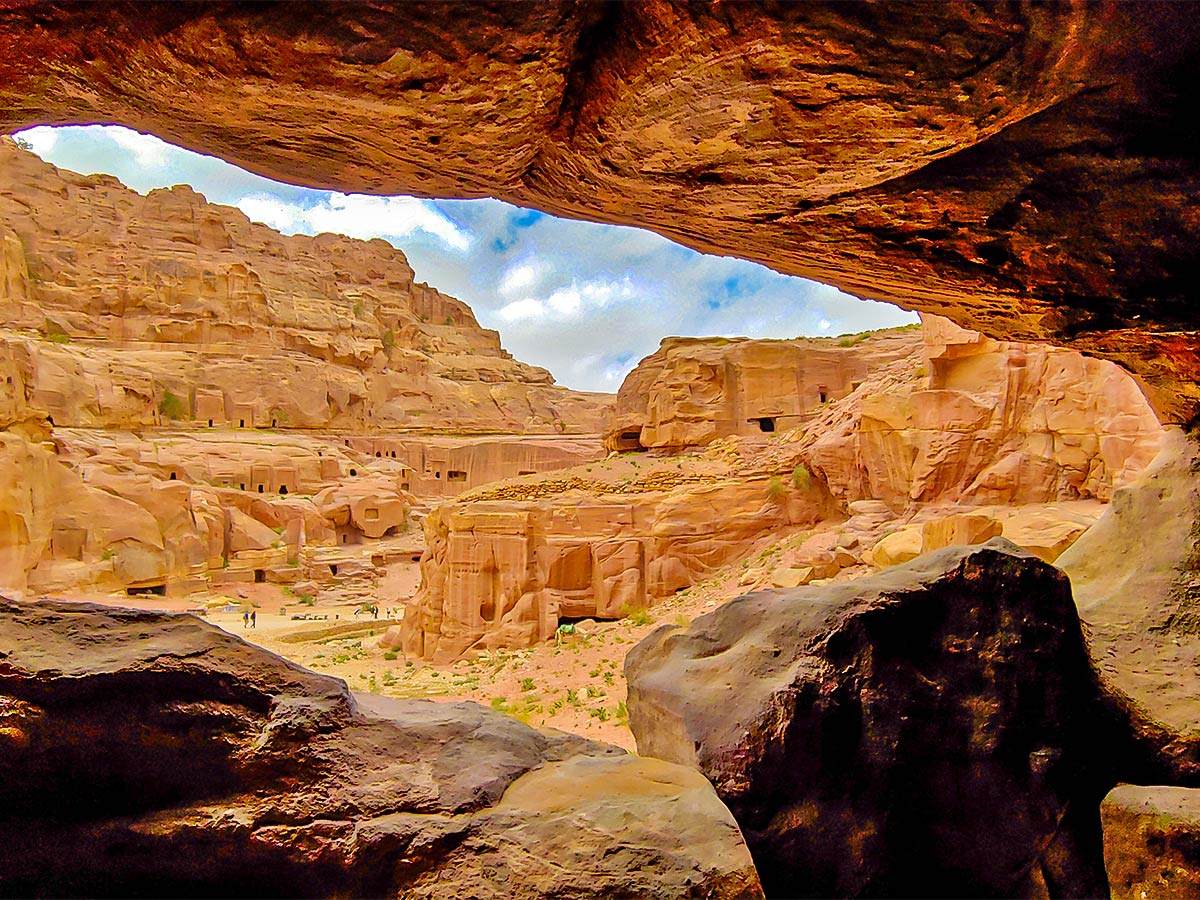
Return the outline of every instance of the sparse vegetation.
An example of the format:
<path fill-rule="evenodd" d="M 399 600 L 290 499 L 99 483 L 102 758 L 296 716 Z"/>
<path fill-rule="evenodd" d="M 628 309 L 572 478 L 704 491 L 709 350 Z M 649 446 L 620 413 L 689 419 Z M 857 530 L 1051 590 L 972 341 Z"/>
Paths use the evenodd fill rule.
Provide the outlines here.
<path fill-rule="evenodd" d="M 397 650 L 390 650 L 384 653 L 384 660 L 393 660 L 397 659 L 398 655 Z"/>
<path fill-rule="evenodd" d="M 799 490 L 804 490 L 808 488 L 811 480 L 811 474 L 807 468 L 803 465 L 798 465 L 793 469 L 792 476 L 792 483 L 795 488 Z"/>
<path fill-rule="evenodd" d="M 783 480 L 780 476 L 773 476 L 769 479 L 767 488 L 769 496 L 774 499 L 780 498 L 787 492 Z"/>
<path fill-rule="evenodd" d="M 623 618 L 631 624 L 637 626 L 646 625 L 652 623 L 653 619 L 645 606 L 630 606 L 626 605 L 620 611 Z"/>
<path fill-rule="evenodd" d="M 381 343 L 385 352 L 390 352 L 395 346 L 395 335 L 393 329 L 386 329 L 381 336 Z"/>
<path fill-rule="evenodd" d="M 185 401 L 176 395 L 169 389 L 165 389 L 159 403 L 159 412 L 168 418 L 174 420 L 181 420 L 187 418 L 187 405 Z"/>
<path fill-rule="evenodd" d="M 521 679 L 521 690 L 524 692 L 529 692 L 535 690 L 535 680 L 531 677 L 526 677 Z"/>

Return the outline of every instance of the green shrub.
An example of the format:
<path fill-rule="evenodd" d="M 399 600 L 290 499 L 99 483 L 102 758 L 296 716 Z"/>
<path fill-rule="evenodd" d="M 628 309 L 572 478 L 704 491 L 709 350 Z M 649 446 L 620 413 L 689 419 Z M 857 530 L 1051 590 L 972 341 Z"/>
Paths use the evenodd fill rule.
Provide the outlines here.
<path fill-rule="evenodd" d="M 161 414 L 172 420 L 180 420 L 187 417 L 187 406 L 184 400 L 176 395 L 168 389 L 165 389 L 158 408 Z"/>
<path fill-rule="evenodd" d="M 799 490 L 804 490 L 808 488 L 811 478 L 811 474 L 805 466 L 801 465 L 797 465 L 793 470 L 792 475 L 792 482 L 794 487 Z"/>
<path fill-rule="evenodd" d="M 392 329 L 386 329 L 381 336 L 381 341 L 384 351 L 391 351 L 395 346 L 395 335 Z"/>
<path fill-rule="evenodd" d="M 526 692 L 533 691 L 535 688 L 535 682 L 533 678 L 529 677 L 524 677 L 521 682 L 521 691 Z"/>
<path fill-rule="evenodd" d="M 785 494 L 786 489 L 781 476 L 772 476 L 768 482 L 768 493 L 771 498 L 780 498 Z"/>
<path fill-rule="evenodd" d="M 624 619 L 633 625 L 638 626 L 649 624 L 654 621 L 645 607 L 625 606 L 620 611 Z"/>
<path fill-rule="evenodd" d="M 384 653 L 384 658 L 387 660 L 393 660 L 397 659 L 398 655 L 396 650 L 390 650 Z"/>

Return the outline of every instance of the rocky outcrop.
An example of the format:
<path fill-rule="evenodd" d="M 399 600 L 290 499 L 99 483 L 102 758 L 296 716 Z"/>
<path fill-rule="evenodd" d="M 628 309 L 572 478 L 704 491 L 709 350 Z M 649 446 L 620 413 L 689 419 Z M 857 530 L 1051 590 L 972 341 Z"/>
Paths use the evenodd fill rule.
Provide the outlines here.
<path fill-rule="evenodd" d="M 757 593 L 739 598 L 681 629 L 664 625 L 627 656 L 630 722 L 641 753 L 697 767 L 709 777 L 740 823 L 769 896 L 1101 896 L 1107 892 L 1099 836 L 1099 803 L 1123 765 L 1131 772 L 1130 740 L 1101 698 L 1065 575 L 999 538 L 979 548 L 951 548 L 853 583 Z"/>
<path fill-rule="evenodd" d="M 468 18 L 438 4 L 405 9 L 313 3 L 291 9 L 126 3 L 94 7 L 64 2 L 13 7 L 0 14 L 0 120 L 6 130 L 38 123 L 117 121 L 291 183 L 348 190 L 445 196 L 492 196 L 559 214 L 648 227 L 703 251 L 734 254 L 847 289 L 953 319 L 997 338 L 1059 342 L 1119 361 L 1144 377 L 1166 422 L 1188 422 L 1196 415 L 1200 361 L 1193 284 L 1200 223 L 1190 212 L 1200 179 L 1186 89 L 1194 74 L 1200 29 L 1186 5 L 1105 3 L 1029 6 L 788 4 L 709 7 L 668 4 L 478 4 Z"/>
<path fill-rule="evenodd" d="M 1200 445 L 1177 429 L 1171 430 L 1158 457 L 1139 479 L 1118 491 L 1102 519 L 1057 560 L 1057 565 L 1069 575 L 1082 619 L 1087 623 L 1093 658 L 1106 685 L 1140 711 L 1152 732 L 1166 734 L 1170 753 L 1182 770 L 1200 778 L 1200 700 L 1197 696 L 1196 675 L 1200 661 L 1200 472 Z"/>
<path fill-rule="evenodd" d="M 876 369 L 848 397 L 825 408 L 795 436 L 807 466 L 826 481 L 832 494 L 844 502 L 877 498 L 896 511 L 918 504 L 934 502 L 974 505 L 1044 503 L 1090 497 L 1108 501 L 1115 486 L 1129 482 L 1156 456 L 1164 431 L 1136 383 L 1116 365 L 1047 346 L 994 341 L 932 316 L 922 322 L 923 345 L 917 353 Z"/>
<path fill-rule="evenodd" d="M 828 497 L 815 481 L 802 487 L 760 475 L 750 478 L 682 470 L 666 465 L 619 484 L 602 483 L 584 471 L 568 469 L 568 477 L 500 486 L 438 507 L 426 518 L 421 587 L 406 611 L 400 644 L 406 654 L 445 664 L 472 650 L 528 646 L 552 637 L 562 618 L 620 618 L 688 587 L 743 556 L 762 535 L 813 524 L 832 512 Z"/>
<path fill-rule="evenodd" d="M 1104 840 L 1104 856 L 1113 900 L 1188 900 L 1200 895 L 1200 789 L 1122 784 L 1111 791 L 1101 805 Z"/>
<path fill-rule="evenodd" d="M 193 618 L 60 603 L 20 605 L 0 599 L 0 882 L 0 893 L 25 896 L 361 896 L 521 898 L 642 896 L 657 898 L 762 896 L 753 866 L 734 821 L 699 773 L 566 735 L 536 731 L 510 717 L 467 703 L 449 705 L 352 694 L 342 681 L 310 672 Z"/>
<path fill-rule="evenodd" d="M 381 240 L 361 241 L 329 234 L 287 237 L 181 186 L 140 196 L 106 176 L 83 176 L 58 169 L 0 139 L 0 233 L 5 236 L 0 351 L 20 373 L 28 403 L 48 414 L 56 425 L 127 429 L 145 426 L 336 429 L 347 432 L 403 429 L 447 432 L 596 433 L 607 397 L 557 388 L 548 372 L 513 360 L 501 347 L 497 333 L 480 328 L 468 306 L 416 281 L 403 253 Z"/>
<path fill-rule="evenodd" d="M 658 351 L 642 360 L 622 384 L 605 427 L 604 441 L 609 450 L 624 451 L 646 449 L 677 453 L 729 435 L 784 431 L 798 427 L 823 404 L 845 397 L 874 368 L 910 355 L 920 343 L 920 337 L 907 328 L 837 339 L 760 340 L 716 338 L 664 338 Z"/>

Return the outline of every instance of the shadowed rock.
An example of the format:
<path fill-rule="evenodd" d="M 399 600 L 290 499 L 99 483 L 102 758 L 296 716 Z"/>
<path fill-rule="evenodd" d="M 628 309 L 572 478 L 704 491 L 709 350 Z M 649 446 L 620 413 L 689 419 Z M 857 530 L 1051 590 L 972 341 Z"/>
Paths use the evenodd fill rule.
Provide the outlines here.
<path fill-rule="evenodd" d="M 1100 694 L 1065 575 L 1000 538 L 980 547 L 947 549 L 854 583 L 755 593 L 733 601 L 684 630 L 664 626 L 646 639 L 627 657 L 630 721 L 641 753 L 696 766 L 709 777 L 743 828 L 769 896 L 1098 896 L 1106 894 L 1098 806 L 1119 768 L 1136 769 L 1147 764 L 1124 738 L 1121 715 Z"/>
<path fill-rule="evenodd" d="M 471 703 L 441 704 L 351 694 L 344 682 L 311 672 L 188 616 L 163 615 L 56 602 L 21 605 L 0 599 L 0 895 L 193 896 L 614 897 L 731 897 L 760 895 L 757 877 L 735 823 L 698 773 L 567 735 L 540 732 Z"/>
<path fill-rule="evenodd" d="M 492 196 L 563 215 L 648 227 L 703 251 L 737 255 L 846 289 L 948 317 L 998 338 L 1057 341 L 1122 362 L 1145 378 L 1166 418 L 1191 421 L 1200 397 L 1196 249 L 1200 228 L 1192 203 L 1200 183 L 1195 116 L 1187 87 L 1196 80 L 1200 25 L 1188 4 L 864 4 L 476 3 L 465 14 L 459 4 L 89 4 L 47 2 L 0 9 L 0 124 L 6 129 L 44 123 L 119 122 L 288 182 L 341 190 L 465 197 Z"/>

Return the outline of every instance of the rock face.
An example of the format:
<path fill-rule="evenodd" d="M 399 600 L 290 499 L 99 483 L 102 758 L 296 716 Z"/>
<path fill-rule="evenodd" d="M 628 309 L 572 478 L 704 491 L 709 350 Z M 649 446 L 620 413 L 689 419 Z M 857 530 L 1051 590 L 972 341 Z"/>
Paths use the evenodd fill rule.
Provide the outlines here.
<path fill-rule="evenodd" d="M 106 176 L 82 176 L 58 169 L 0 139 L 0 222 L 6 270 L 0 274 L 0 352 L 19 373 L 28 404 L 47 413 L 57 426 L 127 429 L 168 423 L 175 427 L 291 427 L 348 431 L 411 429 L 462 432 L 597 433 L 606 398 L 557 388 L 548 372 L 515 361 L 500 346 L 497 332 L 481 329 L 467 305 L 416 281 L 403 253 L 381 240 L 361 241 L 328 234 L 290 237 L 249 221 L 239 210 L 210 204 L 186 186 L 139 195 Z"/>
<path fill-rule="evenodd" d="M 194 619 L 63 603 L 19 605 L 0 599 L 0 839 L 0 893 L 27 896 L 217 896 L 586 897 L 639 896 L 659 898 L 761 896 L 758 880 L 736 824 L 699 773 L 559 733 L 544 733 L 472 704 L 440 704 L 351 694 L 344 682 L 310 672 Z"/>
<path fill-rule="evenodd" d="M 605 426 L 604 441 L 607 449 L 621 451 L 644 449 L 677 452 L 729 435 L 781 431 L 797 428 L 824 403 L 843 398 L 862 382 L 870 370 L 911 354 L 921 341 L 918 335 L 906 328 L 853 338 L 833 339 L 763 340 L 712 338 L 666 338 L 657 352 L 642 360 L 621 385 L 613 411 Z"/>
<path fill-rule="evenodd" d="M 766 533 L 814 523 L 833 511 L 828 497 L 814 481 L 802 488 L 780 482 L 776 492 L 766 476 L 747 478 L 725 470 L 723 476 L 663 468 L 618 485 L 598 483 L 579 470 L 569 470 L 567 478 L 497 487 L 438 507 L 424 520 L 426 549 L 421 561 L 422 582 L 402 621 L 402 646 L 406 654 L 448 663 L 469 650 L 527 646 L 552 637 L 562 618 L 619 618 L 689 586 L 745 554 L 756 539 Z"/>
<path fill-rule="evenodd" d="M 1127 751 L 1104 712 L 1065 575 L 998 538 L 980 548 L 951 548 L 854 583 L 756 593 L 733 601 L 682 630 L 665 625 L 627 656 L 630 721 L 641 753 L 697 767 L 708 776 L 741 825 L 769 896 L 1101 896 L 1107 892 L 1100 847 L 1098 807 Z"/>
<path fill-rule="evenodd" d="M 0 120 L 6 129 L 41 123 L 117 121 L 292 183 L 382 193 L 496 197 L 560 214 L 649 227 L 701 250 L 728 253 L 958 321 L 998 338 L 1064 343 L 1120 361 L 1145 378 L 1166 421 L 1190 422 L 1200 395 L 1193 259 L 1200 223 L 1190 211 L 1200 182 L 1187 90 L 1200 58 L 1200 25 L 1185 5 L 1108 3 L 1038 6 L 784 4 L 696 7 L 656 4 L 479 4 L 467 18 L 446 7 L 312 4 L 281 11 L 255 7 L 47 3 L 0 12 Z"/>
<path fill-rule="evenodd" d="M 1188 900 L 1200 895 L 1200 789 L 1160 786 L 1147 787 L 1124 784 L 1110 792 L 1101 806 L 1104 835 L 1104 855 L 1112 897 L 1116 900 Z"/>
<path fill-rule="evenodd" d="M 1148 721 L 1147 729 L 1164 734 L 1181 773 L 1200 778 L 1200 707 L 1195 678 L 1200 666 L 1200 578 L 1198 571 L 1200 504 L 1200 445 L 1177 429 L 1171 429 L 1160 454 L 1139 479 L 1116 492 L 1111 505 L 1099 522 L 1056 561 L 1070 577 L 1082 619 L 1087 623 L 1093 658 L 1107 687 L 1124 696 Z"/>
<path fill-rule="evenodd" d="M 922 350 L 887 366 L 877 367 L 849 396 L 821 411 L 798 436 L 807 466 L 826 481 L 832 494 L 844 502 L 878 498 L 894 510 L 935 501 L 972 505 L 1041 503 L 1090 497 L 1108 501 L 1115 486 L 1130 481 L 1156 456 L 1164 431 L 1134 380 L 1114 364 L 1047 346 L 994 341 L 935 317 L 924 317 Z"/>

